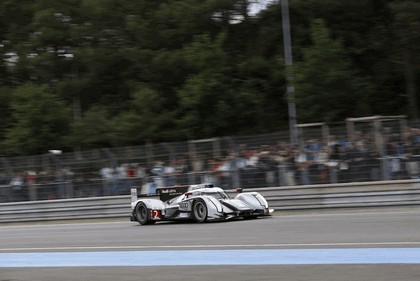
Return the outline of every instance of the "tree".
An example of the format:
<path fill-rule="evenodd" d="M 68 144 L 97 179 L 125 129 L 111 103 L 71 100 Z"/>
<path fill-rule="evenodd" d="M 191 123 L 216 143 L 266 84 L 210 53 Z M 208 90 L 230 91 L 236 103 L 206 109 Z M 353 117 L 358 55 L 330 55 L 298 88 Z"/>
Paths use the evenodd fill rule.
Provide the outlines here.
<path fill-rule="evenodd" d="M 112 132 L 112 128 L 110 120 L 110 115 L 104 107 L 98 106 L 94 106 L 85 112 L 83 117 L 81 121 L 73 123 L 73 134 L 69 136 L 68 140 L 72 143 L 73 147 L 78 147 L 82 149 L 88 149 L 104 147 L 111 147 Z"/>
<path fill-rule="evenodd" d="M 348 117 L 369 114 L 368 104 L 364 102 L 365 98 L 370 92 L 369 84 L 367 80 L 359 76 L 353 67 L 351 61 L 339 40 L 332 39 L 330 33 L 323 20 L 318 19 L 313 22 L 311 26 L 311 34 L 312 46 L 302 49 L 303 60 L 297 63 L 295 68 L 296 86 L 297 91 L 296 98 L 299 122 L 334 121 L 341 121 Z"/>
<path fill-rule="evenodd" d="M 12 91 L 9 87 L 0 86 L 0 108 L 1 106 L 0 115 L 0 143 L 2 139 L 3 141 L 6 131 L 7 127 L 10 126 L 11 120 L 12 110 L 10 107 L 11 99 L 10 92 Z"/>
<path fill-rule="evenodd" d="M 167 124 L 172 123 L 174 119 L 171 111 L 169 111 L 162 105 L 164 100 L 161 94 L 150 88 L 146 85 L 138 85 L 136 90 L 133 93 L 128 105 L 128 109 L 111 119 L 112 141 L 113 146 L 132 145 L 142 143 L 147 140 L 156 140 L 160 141 L 167 140 L 166 138 L 170 133 L 170 129 L 173 125 L 168 127 Z"/>
<path fill-rule="evenodd" d="M 69 135 L 70 131 L 70 126 L 71 114 L 60 99 L 50 93 L 47 88 L 37 86 L 30 84 L 25 84 L 15 90 L 12 94 L 11 108 L 12 110 L 12 124 L 7 131 L 4 139 L 2 143 L 2 152 L 8 154 L 22 155 L 41 154 L 45 153 L 51 149 L 68 149 L 69 147 L 65 141 L 65 136 Z"/>
<path fill-rule="evenodd" d="M 267 59 L 259 55 L 255 55 L 247 58 L 236 67 L 233 87 L 236 91 L 234 111 L 237 117 L 232 121 L 236 122 L 231 126 L 234 128 L 240 128 L 241 133 L 249 133 L 273 131 L 286 128 L 287 122 L 287 104 L 284 94 L 285 90 L 284 64 L 282 59 L 276 57 Z"/>
<path fill-rule="evenodd" d="M 398 69 L 401 69 L 404 74 L 405 86 L 405 95 L 407 99 L 408 112 L 411 118 L 419 118 L 419 106 L 416 93 L 417 89 L 416 81 L 418 78 L 420 67 L 420 56 L 418 55 L 420 52 L 420 4 L 416 1 L 396 1 L 389 4 L 394 17 L 393 28 L 395 38 L 397 39 L 394 43 L 394 52 L 392 56 L 397 63 Z"/>
<path fill-rule="evenodd" d="M 227 55 L 224 51 L 222 46 L 226 35 L 222 34 L 213 40 L 208 34 L 200 36 L 197 36 L 194 42 L 185 49 L 185 57 L 187 64 L 195 74 L 190 75 L 183 86 L 178 92 L 180 107 L 180 114 L 179 125 L 181 129 L 187 137 L 192 138 L 215 135 L 220 135 L 224 133 L 228 126 L 228 122 L 232 116 L 231 109 L 233 105 L 231 83 L 228 76 L 229 68 L 227 64 Z"/>
<path fill-rule="evenodd" d="M 140 144 L 148 137 L 153 141 L 169 141 L 234 134 L 269 132 L 287 127 L 287 105 L 284 74 L 281 9 L 278 1 L 240 0 L 165 0 L 143 1 L 113 0 L 66 0 L 58 1 L 36 0 L 3 0 L 0 4 L 0 54 L 3 58 L 0 64 L 0 139 L 5 141 L 4 153 L 24 154 L 10 136 L 21 132 L 25 112 L 21 111 L 10 93 L 42 89 L 52 99 L 72 111 L 73 104 L 80 104 L 82 121 L 74 123 L 71 117 L 65 127 L 74 129 L 69 138 L 61 139 L 63 146 L 80 145 L 84 148 Z M 419 74 L 419 7 L 415 0 L 289 0 L 290 8 L 293 55 L 295 61 L 298 115 L 299 122 L 342 121 L 345 117 L 376 114 L 387 115 L 409 112 L 415 118 L 420 99 L 416 101 Z M 254 15 L 248 13 L 251 5 L 270 3 L 266 10 Z M 34 151 L 44 151 L 38 147 L 34 143 Z"/>

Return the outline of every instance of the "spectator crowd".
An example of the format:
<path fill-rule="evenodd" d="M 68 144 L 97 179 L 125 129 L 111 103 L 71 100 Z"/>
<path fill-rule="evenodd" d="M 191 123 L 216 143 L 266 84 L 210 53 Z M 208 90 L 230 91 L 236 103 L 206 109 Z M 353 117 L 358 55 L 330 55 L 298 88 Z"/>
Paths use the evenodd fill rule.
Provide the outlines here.
<path fill-rule="evenodd" d="M 331 134 L 325 143 L 316 138 L 307 139 L 299 145 L 292 145 L 287 142 L 280 142 L 275 145 L 263 145 L 256 147 L 241 145 L 235 150 L 226 151 L 221 157 L 216 158 L 200 153 L 179 158 L 170 162 L 156 161 L 149 169 L 143 164 L 136 164 L 136 173 L 130 172 L 130 165 L 125 165 L 124 174 L 139 176 L 147 179 L 148 185 L 163 186 L 185 183 L 187 175 L 194 176 L 196 182 L 211 182 L 224 188 L 231 188 L 238 184 L 242 187 L 277 186 L 282 185 L 304 185 L 402 179 L 411 179 L 419 177 L 420 137 L 420 129 L 409 128 L 402 134 L 393 134 L 389 131 L 382 141 L 384 145 L 383 152 L 379 149 L 373 135 L 369 133 L 365 134 L 358 132 L 354 133 L 351 141 Z"/>
<path fill-rule="evenodd" d="M 420 129 L 408 128 L 403 133 L 395 134 L 385 128 L 382 141 L 383 146 L 378 149 L 378 142 L 372 133 L 355 132 L 349 140 L 342 136 L 329 135 L 327 140 L 312 138 L 305 139 L 298 145 L 293 145 L 285 141 L 281 141 L 273 145 L 260 145 L 256 147 L 243 144 L 222 153 L 220 157 L 213 157 L 206 153 L 199 153 L 182 155 L 170 160 L 163 159 L 149 163 L 145 162 L 135 163 L 122 163 L 113 167 L 104 167 L 88 178 L 81 176 L 67 168 L 37 172 L 33 170 L 14 175 L 6 182 L 3 176 L 3 184 L 11 187 L 8 192 L 9 200 L 31 200 L 30 196 L 24 195 L 31 186 L 49 186 L 52 191 L 42 199 L 128 194 L 130 186 L 141 186 L 143 193 L 153 194 L 157 187 L 178 184 L 190 184 L 202 182 L 211 182 L 226 189 L 240 187 L 249 188 L 254 187 L 303 185 L 403 179 L 413 179 L 419 177 L 420 137 Z M 70 187 L 73 194 L 69 194 Z"/>

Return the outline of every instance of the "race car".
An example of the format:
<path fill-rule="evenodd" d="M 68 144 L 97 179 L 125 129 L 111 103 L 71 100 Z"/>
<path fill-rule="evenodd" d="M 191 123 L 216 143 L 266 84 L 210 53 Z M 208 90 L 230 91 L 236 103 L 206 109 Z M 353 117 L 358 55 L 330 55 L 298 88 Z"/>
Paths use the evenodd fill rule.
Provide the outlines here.
<path fill-rule="evenodd" d="M 137 189 L 131 189 L 131 221 L 136 221 L 142 225 L 153 224 L 159 221 L 166 221 L 189 220 L 199 223 L 203 223 L 209 221 L 223 221 L 238 218 L 250 219 L 262 216 L 269 216 L 274 210 L 269 208 L 268 204 L 265 198 L 257 192 L 243 192 L 240 188 L 234 199 L 231 199 L 224 190 L 211 184 L 199 184 L 197 185 L 175 186 L 157 188 L 157 193 L 160 199 L 146 198 L 138 198 Z"/>

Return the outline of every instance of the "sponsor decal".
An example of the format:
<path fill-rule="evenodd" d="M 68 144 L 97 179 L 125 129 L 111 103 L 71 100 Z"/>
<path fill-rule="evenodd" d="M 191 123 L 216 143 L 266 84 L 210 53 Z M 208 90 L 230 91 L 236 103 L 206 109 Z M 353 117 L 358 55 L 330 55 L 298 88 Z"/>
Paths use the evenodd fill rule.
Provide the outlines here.
<path fill-rule="evenodd" d="M 161 201 L 166 201 L 175 197 L 183 194 L 188 191 L 189 186 L 173 186 L 171 187 L 162 187 L 157 189 L 157 192 L 159 196 Z"/>
<path fill-rule="evenodd" d="M 161 218 L 161 214 L 160 210 L 151 210 L 151 219 L 156 220 L 160 220 Z"/>

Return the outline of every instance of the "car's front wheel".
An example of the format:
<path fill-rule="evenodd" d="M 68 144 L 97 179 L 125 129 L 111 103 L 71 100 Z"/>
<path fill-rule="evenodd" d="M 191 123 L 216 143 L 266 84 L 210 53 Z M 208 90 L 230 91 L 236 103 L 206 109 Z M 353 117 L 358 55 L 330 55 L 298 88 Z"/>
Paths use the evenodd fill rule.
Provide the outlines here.
<path fill-rule="evenodd" d="M 207 220 L 208 212 L 207 206 L 203 199 L 198 199 L 194 202 L 193 207 L 193 218 L 195 222 L 201 223 L 205 222 Z"/>

